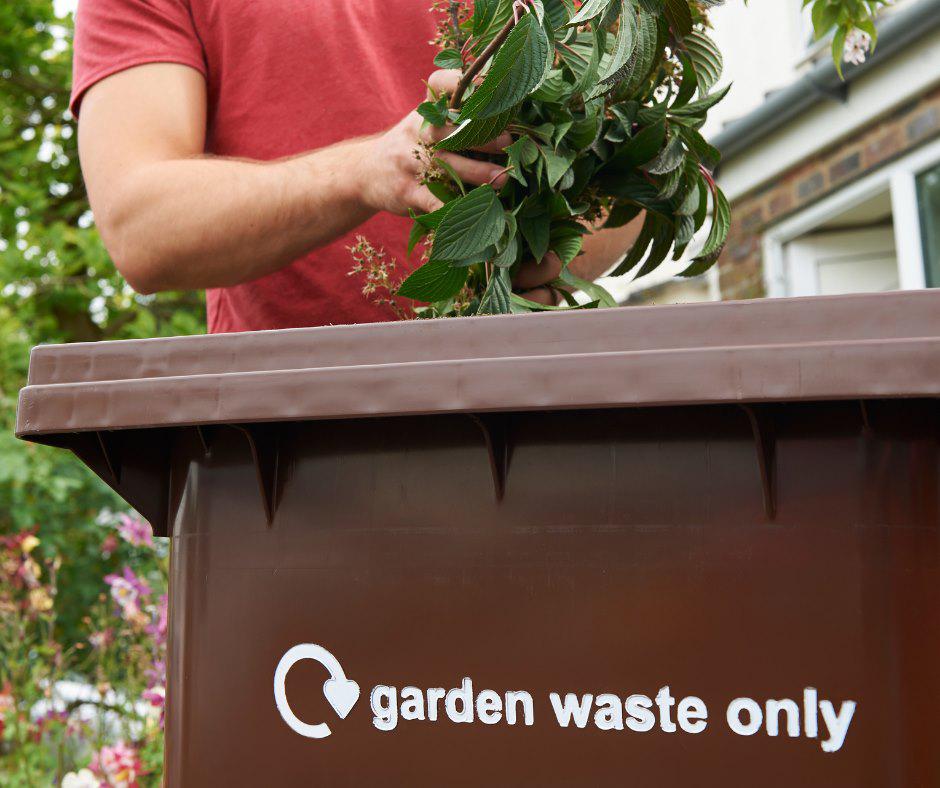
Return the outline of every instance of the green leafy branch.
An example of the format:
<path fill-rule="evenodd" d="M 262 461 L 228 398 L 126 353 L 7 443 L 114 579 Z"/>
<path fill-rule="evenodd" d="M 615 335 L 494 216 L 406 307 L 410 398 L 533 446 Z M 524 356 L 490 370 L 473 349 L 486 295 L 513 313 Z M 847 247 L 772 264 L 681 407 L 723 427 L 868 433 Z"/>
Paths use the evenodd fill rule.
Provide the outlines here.
<path fill-rule="evenodd" d="M 419 308 L 422 315 L 485 314 L 541 310 L 546 308 L 512 292 L 513 277 L 525 260 L 542 261 L 550 251 L 560 258 L 565 269 L 552 285 L 565 300 L 564 309 L 615 305 L 612 297 L 598 285 L 578 279 L 566 267 L 581 253 L 585 235 L 597 226 L 618 227 L 642 216 L 639 238 L 613 273 L 645 276 L 670 256 L 680 261 L 700 229 L 707 236 L 683 275 L 700 275 L 714 264 L 724 247 L 730 224 L 729 204 L 711 175 L 720 155 L 700 134 L 709 111 L 728 91 L 714 89 L 722 71 L 722 57 L 708 34 L 707 3 L 699 0 L 586 0 L 577 7 L 568 0 L 478 0 L 460 28 L 460 47 L 445 47 L 435 60 L 440 67 L 463 67 L 464 75 L 454 95 L 423 103 L 418 111 L 432 126 L 454 125 L 454 131 L 436 146 L 439 150 L 469 152 L 508 132 L 513 139 L 499 159 L 509 175 L 501 189 L 486 185 L 467 191 L 452 172 L 430 186 L 445 205 L 433 213 L 416 216 L 409 247 L 425 242 L 426 262 L 402 283 L 399 294 L 428 304 Z M 569 291 L 585 292 L 591 302 L 578 305 Z"/>

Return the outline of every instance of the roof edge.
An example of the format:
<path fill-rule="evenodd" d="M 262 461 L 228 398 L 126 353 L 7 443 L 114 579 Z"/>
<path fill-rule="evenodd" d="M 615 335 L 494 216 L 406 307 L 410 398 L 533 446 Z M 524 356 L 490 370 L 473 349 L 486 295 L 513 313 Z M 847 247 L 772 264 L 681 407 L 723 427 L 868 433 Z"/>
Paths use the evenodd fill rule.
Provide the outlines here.
<path fill-rule="evenodd" d="M 886 61 L 909 45 L 940 28 L 940 0 L 922 0 L 914 5 L 888 18 L 879 27 L 878 45 L 864 64 L 856 65 L 846 64 L 843 82 L 831 58 L 825 58 L 814 66 L 809 73 L 769 97 L 755 110 L 732 123 L 712 138 L 711 143 L 719 149 L 725 163 L 804 112 L 826 100 L 838 100 L 847 86 L 873 68 Z"/>

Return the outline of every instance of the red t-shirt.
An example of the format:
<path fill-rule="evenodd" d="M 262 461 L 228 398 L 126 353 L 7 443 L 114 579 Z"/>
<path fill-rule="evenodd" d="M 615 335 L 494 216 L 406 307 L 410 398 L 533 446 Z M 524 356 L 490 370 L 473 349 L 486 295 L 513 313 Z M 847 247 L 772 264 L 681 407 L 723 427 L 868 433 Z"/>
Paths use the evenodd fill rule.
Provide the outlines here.
<path fill-rule="evenodd" d="M 97 82 L 117 72 L 145 63 L 172 62 L 192 67 L 206 76 L 208 103 L 206 153 L 268 161 L 318 148 L 352 137 L 378 132 L 396 123 L 422 100 L 434 53 L 429 43 L 438 20 L 428 11 L 432 0 L 80 0 L 77 11 L 72 106 L 75 113 L 84 92 Z M 362 279 L 348 276 L 353 261 L 347 248 L 357 232 L 385 249 L 402 273 L 412 266 L 405 256 L 409 220 L 381 213 L 347 236 L 268 276 L 246 284 L 210 290 L 207 295 L 209 331 L 224 332 L 391 320 L 395 314 L 361 295 Z"/>

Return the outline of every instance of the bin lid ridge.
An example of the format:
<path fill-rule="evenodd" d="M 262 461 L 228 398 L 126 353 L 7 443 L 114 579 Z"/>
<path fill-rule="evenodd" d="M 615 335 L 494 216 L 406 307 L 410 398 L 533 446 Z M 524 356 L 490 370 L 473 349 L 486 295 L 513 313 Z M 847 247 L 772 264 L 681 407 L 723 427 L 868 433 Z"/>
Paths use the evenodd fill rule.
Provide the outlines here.
<path fill-rule="evenodd" d="M 29 385 L 163 377 L 213 373 L 263 371 L 430 360 L 514 356 L 756 344 L 775 345 L 788 342 L 936 336 L 940 333 L 938 294 L 932 291 L 910 291 L 901 293 L 627 308 L 623 309 L 328 327 L 247 333 L 42 346 L 32 351 Z"/>
<path fill-rule="evenodd" d="M 191 425 L 446 413 L 867 398 L 940 396 L 940 290 L 873 295 L 690 305 L 312 329 L 47 347 L 34 350 L 29 384 L 21 393 L 16 434 L 25 438 L 61 433 Z"/>

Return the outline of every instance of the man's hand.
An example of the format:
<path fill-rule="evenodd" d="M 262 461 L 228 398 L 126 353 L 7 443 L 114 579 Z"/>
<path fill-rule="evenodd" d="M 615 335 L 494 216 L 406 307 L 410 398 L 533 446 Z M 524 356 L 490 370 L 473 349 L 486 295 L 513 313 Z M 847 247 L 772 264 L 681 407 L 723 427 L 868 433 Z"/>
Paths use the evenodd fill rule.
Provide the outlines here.
<path fill-rule="evenodd" d="M 430 127 L 417 112 L 412 112 L 388 132 L 371 139 L 370 153 L 362 157 L 360 170 L 363 193 L 368 204 L 376 210 L 384 210 L 405 216 L 410 211 L 431 212 L 443 205 L 419 180 L 429 163 L 422 149 L 443 139 L 454 131 L 454 126 Z M 553 305 L 556 301 L 555 293 L 545 285 L 558 277 L 562 268 L 561 260 L 553 253 L 548 253 L 540 263 L 530 260 L 523 263 L 514 280 L 514 288 L 525 297 L 538 303 Z M 441 150 L 434 155 L 448 164 L 465 183 L 475 185 L 489 183 L 498 189 L 506 182 L 505 166 L 474 159 Z M 452 94 L 461 78 L 460 70 L 440 70 L 432 74 L 428 81 L 430 99 Z M 494 140 L 474 150 L 499 155 L 512 141 L 511 135 L 504 133 Z"/>
<path fill-rule="evenodd" d="M 412 112 L 390 130 L 369 140 L 358 168 L 363 197 L 368 205 L 376 211 L 384 210 L 400 215 L 407 215 L 410 209 L 416 212 L 431 212 L 443 205 L 420 181 L 423 172 L 430 164 L 423 147 L 433 145 L 453 132 L 454 126 L 435 127 L 426 125 L 424 119 L 416 112 Z M 475 185 L 490 183 L 499 189 L 505 182 L 504 168 L 496 164 L 477 160 L 442 150 L 434 156 L 448 164 L 465 183 Z M 460 70 L 441 70 L 433 73 L 428 80 L 430 98 L 452 93 L 461 77 Z M 477 149 L 481 152 L 498 154 L 513 141 L 507 133 Z"/>

